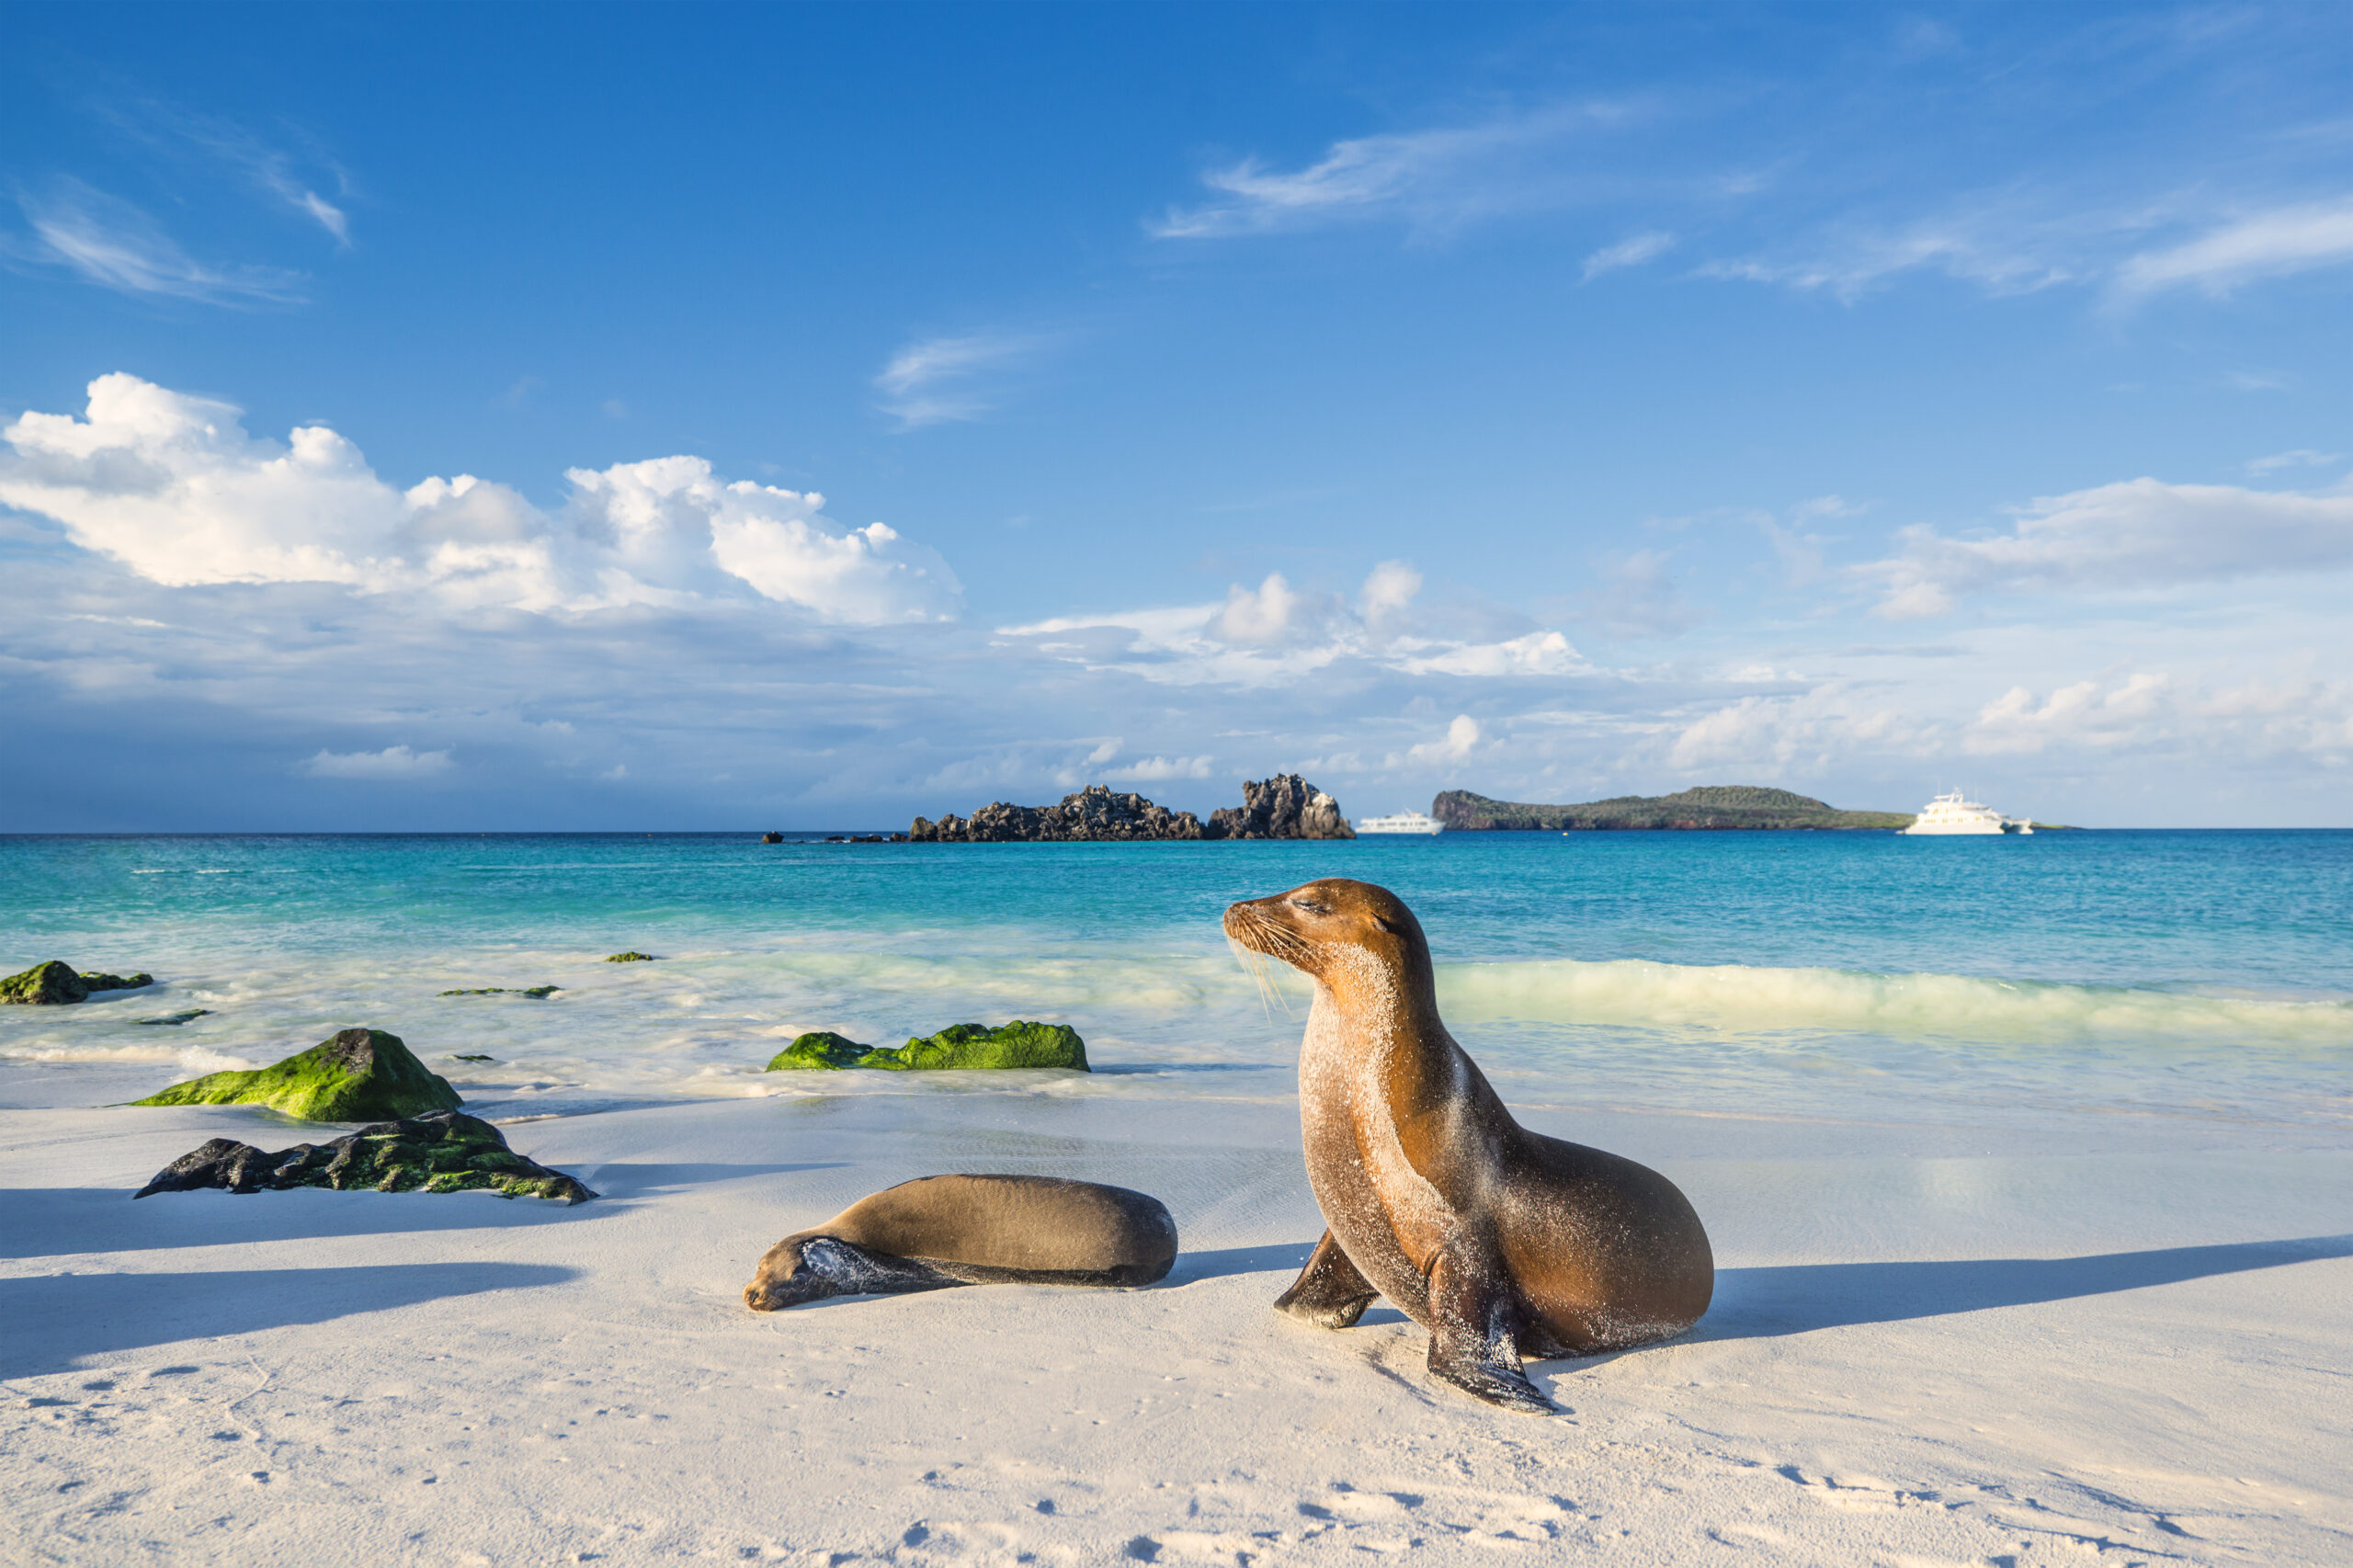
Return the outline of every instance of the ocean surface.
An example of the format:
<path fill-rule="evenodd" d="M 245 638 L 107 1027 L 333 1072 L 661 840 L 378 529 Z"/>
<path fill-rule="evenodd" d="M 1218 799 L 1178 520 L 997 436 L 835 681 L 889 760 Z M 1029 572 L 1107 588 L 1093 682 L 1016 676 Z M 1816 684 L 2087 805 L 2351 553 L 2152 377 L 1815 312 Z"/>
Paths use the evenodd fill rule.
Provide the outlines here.
<path fill-rule="evenodd" d="M 756 842 L 756 835 L 35 836 L 0 837 L 0 973 L 44 960 L 157 975 L 159 985 L 67 1007 L 0 1007 L 0 1104 L 107 1104 L 207 1070 L 263 1064 L 357 1023 L 394 1031 L 486 1116 L 550 1116 L 700 1096 L 970 1093 L 1266 1100 L 1289 1094 L 1308 993 L 1287 970 L 1255 977 L 1220 933 L 1223 906 L 1329 874 L 1382 882 L 1413 905 L 1431 937 L 1448 1022 L 1510 1102 L 1552 1112 L 1717 1118 L 1728 1147 L 1769 1148 L 1776 1122 L 1852 1125 L 1860 1142 L 1914 1140 L 1961 1151 L 2030 1138 L 2042 1146 L 2342 1147 L 2353 1107 L 2353 832 L 2096 832 L 1935 840 L 1858 833 L 1465 834 L 1336 843 L 942 846 Z M 1067 1021 L 1086 1039 L 1094 1074 L 767 1074 L 766 1060 L 806 1028 L 889 1044 L 954 1022 Z M 460 987 L 552 985 L 553 996 L 437 994 Z M 626 948 L 660 956 L 651 964 L 599 961 Z M 140 1022 L 203 1008 L 184 1025 Z"/>

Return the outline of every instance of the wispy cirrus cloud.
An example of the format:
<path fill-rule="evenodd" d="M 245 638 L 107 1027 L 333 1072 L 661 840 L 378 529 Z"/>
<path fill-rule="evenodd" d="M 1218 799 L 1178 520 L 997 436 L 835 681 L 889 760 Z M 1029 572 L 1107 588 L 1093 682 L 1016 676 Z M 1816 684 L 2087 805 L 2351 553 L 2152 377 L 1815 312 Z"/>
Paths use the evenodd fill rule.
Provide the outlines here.
<path fill-rule="evenodd" d="M 1675 247 L 1677 241 L 1673 234 L 1659 230 L 1634 234 L 1616 244 L 1593 252 L 1585 259 L 1580 280 L 1587 282 L 1608 272 L 1636 267 L 1654 259 Z"/>
<path fill-rule="evenodd" d="M 883 396 L 882 408 L 898 420 L 903 432 L 939 423 L 977 420 L 992 411 L 999 394 L 990 380 L 1031 359 L 1054 341 L 1049 334 L 982 333 L 920 339 L 901 349 L 874 379 Z"/>
<path fill-rule="evenodd" d="M 347 199 L 352 187 L 348 173 L 307 134 L 289 130 L 282 140 L 272 140 L 234 120 L 191 112 L 155 98 L 119 93 L 95 105 L 97 113 L 124 133 L 156 149 L 191 155 L 226 169 L 291 210 L 311 220 L 346 248 L 351 244 L 348 213 L 320 192 L 323 187 L 332 188 L 338 198 Z"/>
<path fill-rule="evenodd" d="M 66 267 L 88 282 L 126 294 L 174 298 L 230 306 L 290 305 L 304 302 L 302 274 L 273 267 L 204 263 L 189 256 L 150 213 L 78 179 L 60 178 L 40 193 L 19 192 L 16 199 L 31 231 L 31 241 L 11 246 L 20 259 Z"/>
<path fill-rule="evenodd" d="M 1206 202 L 1172 209 L 1145 226 L 1153 236 L 1168 240 L 1200 240 L 1301 230 L 1355 222 L 1398 219 L 1419 230 L 1444 230 L 1497 213 L 1552 204 L 1567 196 L 1572 186 L 1559 153 L 1580 133 L 1621 123 L 1631 112 L 1622 105 L 1592 102 L 1511 113 L 1468 124 L 1335 141 L 1321 158 L 1297 169 L 1279 170 L 1253 156 L 1205 173 L 1200 179 L 1212 194 Z"/>
<path fill-rule="evenodd" d="M 2134 255 L 2118 268 L 2115 280 L 2121 293 L 2131 298 L 2187 286 L 2218 297 L 2247 282 L 2353 263 L 2353 196 L 2283 206 L 2231 219 L 2184 243 Z"/>

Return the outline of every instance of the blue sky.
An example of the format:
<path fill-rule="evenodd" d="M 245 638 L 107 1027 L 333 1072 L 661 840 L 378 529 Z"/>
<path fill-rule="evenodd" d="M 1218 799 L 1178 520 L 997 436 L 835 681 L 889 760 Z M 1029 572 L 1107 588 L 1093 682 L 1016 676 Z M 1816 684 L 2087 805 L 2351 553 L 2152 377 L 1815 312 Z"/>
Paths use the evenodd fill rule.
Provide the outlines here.
<path fill-rule="evenodd" d="M 0 830 L 878 826 L 1106 781 L 1204 812 L 1275 769 L 1301 768 L 1355 813 L 1424 805 L 1442 787 L 1543 801 L 1748 781 L 1892 810 L 1959 784 L 2009 812 L 2103 824 L 2353 824 L 2353 15 L 2340 7 L 13 7 L 0 73 Z"/>

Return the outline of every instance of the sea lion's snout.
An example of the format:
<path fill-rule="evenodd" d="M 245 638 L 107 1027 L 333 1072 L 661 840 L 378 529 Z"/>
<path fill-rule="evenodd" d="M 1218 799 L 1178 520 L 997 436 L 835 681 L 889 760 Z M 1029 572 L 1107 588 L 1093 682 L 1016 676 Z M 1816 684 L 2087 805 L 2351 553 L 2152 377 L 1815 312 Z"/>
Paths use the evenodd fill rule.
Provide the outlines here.
<path fill-rule="evenodd" d="M 779 1244 L 764 1256 L 744 1292 L 747 1307 L 757 1312 L 775 1312 L 833 1293 L 830 1282 L 804 1266 L 802 1237 L 791 1237 Z"/>
<path fill-rule="evenodd" d="M 1230 905 L 1222 922 L 1228 937 L 1251 950 L 1277 958 L 1313 975 L 1321 972 L 1324 953 L 1341 946 L 1370 947 L 1403 955 L 1420 939 L 1419 927 L 1404 903 L 1383 887 L 1346 879 L 1323 879 L 1281 893 Z"/>

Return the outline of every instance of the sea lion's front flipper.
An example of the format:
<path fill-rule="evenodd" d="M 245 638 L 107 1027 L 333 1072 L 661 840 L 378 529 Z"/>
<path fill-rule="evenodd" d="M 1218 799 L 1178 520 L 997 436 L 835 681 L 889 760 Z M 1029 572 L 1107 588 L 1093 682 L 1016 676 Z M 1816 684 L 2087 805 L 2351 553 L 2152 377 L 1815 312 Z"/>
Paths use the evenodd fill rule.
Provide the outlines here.
<path fill-rule="evenodd" d="M 1554 1414 L 1555 1406 L 1525 1375 L 1517 1341 L 1520 1313 L 1500 1250 L 1459 1236 L 1439 1252 L 1427 1275 L 1431 1337 L 1427 1366 L 1431 1374 L 1484 1402 L 1506 1409 L 1536 1415 Z"/>
<path fill-rule="evenodd" d="M 1352 1328 L 1379 1293 L 1341 1249 L 1327 1228 L 1302 1272 L 1274 1304 L 1277 1310 L 1316 1325 L 1334 1330 Z"/>

